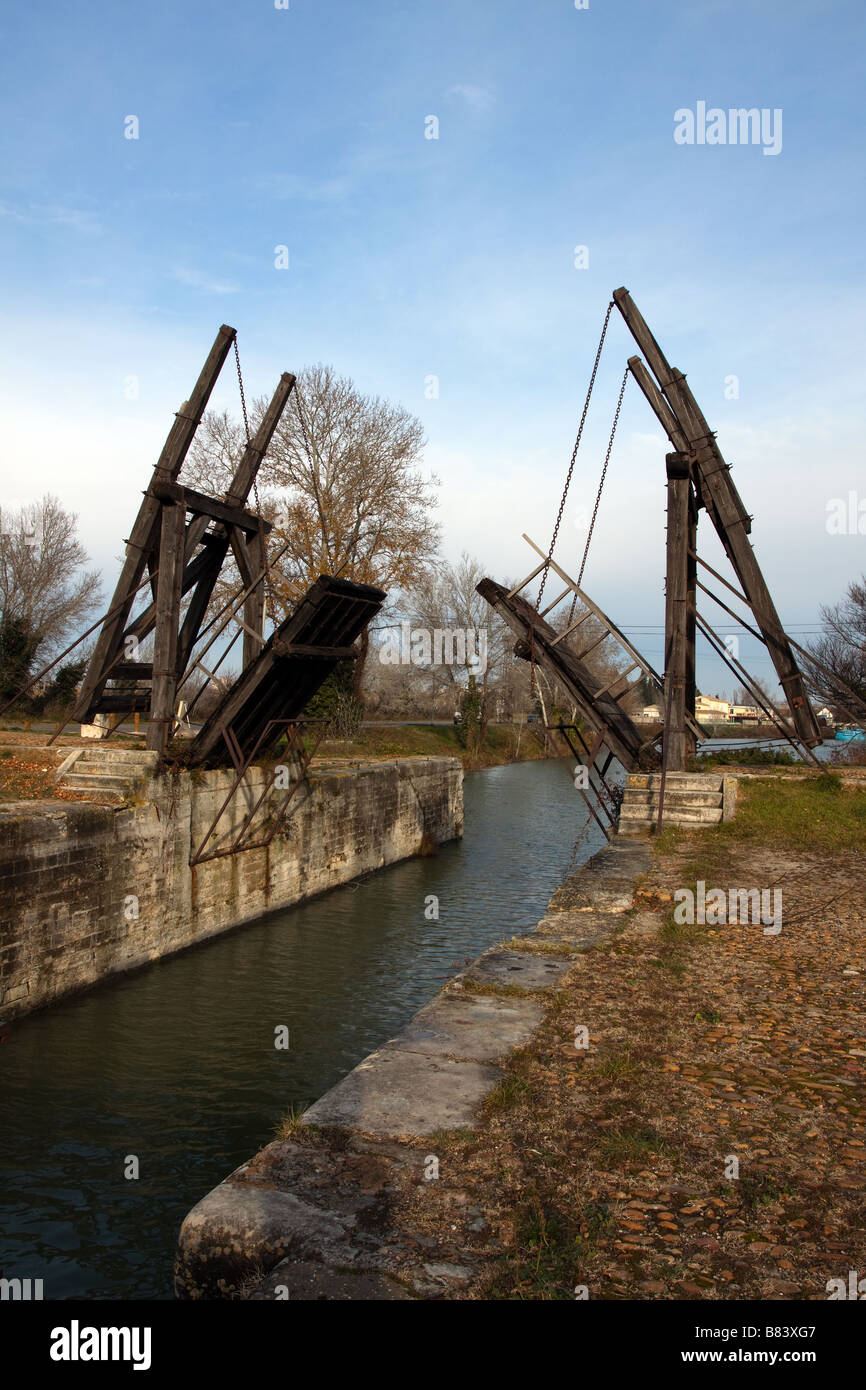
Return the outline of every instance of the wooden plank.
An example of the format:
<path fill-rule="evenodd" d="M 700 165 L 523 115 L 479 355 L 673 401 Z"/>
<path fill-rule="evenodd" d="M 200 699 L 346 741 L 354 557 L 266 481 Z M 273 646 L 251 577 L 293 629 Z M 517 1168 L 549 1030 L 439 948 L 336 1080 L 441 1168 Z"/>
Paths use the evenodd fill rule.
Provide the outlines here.
<path fill-rule="evenodd" d="M 115 713 L 119 712 L 142 713 L 149 711 L 151 702 L 151 692 L 147 689 L 141 689 L 136 691 L 120 692 L 106 690 L 100 697 L 95 713 Z"/>
<path fill-rule="evenodd" d="M 150 717 L 146 739 L 146 747 L 163 755 L 172 732 L 178 676 L 178 637 L 185 531 L 185 511 L 179 504 L 165 503 L 162 508 L 160 555 Z"/>
<path fill-rule="evenodd" d="M 111 672 L 111 680 L 135 680 L 144 681 L 152 679 L 152 663 L 143 662 L 122 662 L 114 665 Z"/>
<path fill-rule="evenodd" d="M 92 706 L 104 688 L 112 661 L 119 653 L 124 632 L 147 556 L 158 538 L 160 521 L 160 503 L 152 495 L 145 495 L 126 547 L 126 553 L 111 605 L 113 616 L 104 623 L 83 681 L 79 699 L 72 717 L 81 722 L 89 722 Z M 153 481 L 160 477 L 173 482 L 179 473 L 222 366 L 235 338 L 235 329 L 222 324 L 188 402 L 184 402 L 167 437 L 155 469 Z"/>
<path fill-rule="evenodd" d="M 283 373 L 259 428 L 245 450 L 225 498 L 226 503 L 231 506 L 244 506 L 258 471 L 263 456 L 267 450 L 295 383 L 296 379 L 292 373 Z"/>
<path fill-rule="evenodd" d="M 664 397 L 650 375 L 642 359 L 638 356 L 631 356 L 627 363 L 632 375 L 656 415 L 658 420 L 674 447 L 679 451 L 684 452 L 688 451 L 688 442 L 684 433 Z"/>

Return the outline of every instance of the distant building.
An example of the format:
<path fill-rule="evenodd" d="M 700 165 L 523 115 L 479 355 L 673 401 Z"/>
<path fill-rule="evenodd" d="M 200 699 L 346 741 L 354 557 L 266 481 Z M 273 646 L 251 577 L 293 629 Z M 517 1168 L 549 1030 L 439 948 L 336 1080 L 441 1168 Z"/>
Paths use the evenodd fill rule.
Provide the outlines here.
<path fill-rule="evenodd" d="M 761 717 L 761 712 L 757 706 L 747 705 L 731 705 L 730 717 L 732 721 L 741 722 L 759 722 Z"/>
<path fill-rule="evenodd" d="M 698 695 L 695 702 L 695 711 L 696 717 L 699 721 L 704 720 L 708 722 L 728 722 L 731 717 L 731 707 L 730 703 L 717 697 L 710 697 Z"/>
<path fill-rule="evenodd" d="M 658 722 L 662 717 L 658 705 L 653 704 L 645 706 L 639 713 L 634 715 L 634 719 L 639 722 Z"/>

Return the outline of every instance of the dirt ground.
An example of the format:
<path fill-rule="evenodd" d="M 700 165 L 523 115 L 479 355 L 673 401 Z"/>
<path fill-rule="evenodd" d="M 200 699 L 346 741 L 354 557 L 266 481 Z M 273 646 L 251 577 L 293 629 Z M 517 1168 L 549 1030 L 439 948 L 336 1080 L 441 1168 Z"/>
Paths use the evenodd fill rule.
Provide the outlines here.
<path fill-rule="evenodd" d="M 827 1281 L 866 1275 L 866 1145 L 864 1101 L 866 937 L 862 888 L 863 854 L 822 848 L 787 850 L 734 841 L 716 844 L 707 862 L 701 837 L 681 832 L 642 882 L 637 905 L 611 939 L 577 958 L 531 1046 L 515 1056 L 476 1133 L 436 1137 L 444 1153 L 441 1180 L 407 1197 L 401 1221 L 419 1231 L 461 1243 L 475 1273 L 456 1298 L 574 1299 L 583 1289 L 595 1299 L 827 1299 Z M 672 921 L 673 893 L 712 872 L 706 886 L 779 886 L 783 892 L 783 925 L 779 935 L 765 935 L 761 925 L 678 926 Z M 589 1029 L 589 1048 L 576 1049 L 574 1029 L 581 1024 Z"/>

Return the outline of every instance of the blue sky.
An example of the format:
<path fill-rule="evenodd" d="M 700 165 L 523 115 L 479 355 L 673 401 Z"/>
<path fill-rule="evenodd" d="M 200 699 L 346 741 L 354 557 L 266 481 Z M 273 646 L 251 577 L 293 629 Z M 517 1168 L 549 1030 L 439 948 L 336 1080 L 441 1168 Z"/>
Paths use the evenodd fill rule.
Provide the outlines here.
<path fill-rule="evenodd" d="M 752 539 L 784 621 L 800 632 L 866 568 L 865 536 L 827 534 L 827 502 L 866 489 L 863 465 L 863 104 L 866 13 L 857 3 L 601 3 L 576 11 L 572 0 L 375 0 L 297 0 L 278 11 L 271 0 L 69 5 L 5 7 L 0 95 L 4 151 L 0 181 L 2 503 L 27 501 L 50 489 L 80 513 L 83 539 L 109 580 L 157 452 L 221 322 L 236 326 L 250 390 L 270 393 L 281 371 L 328 360 L 365 390 L 400 400 L 425 421 L 427 466 L 437 472 L 446 554 L 476 554 L 495 578 L 516 577 L 534 566 L 520 532 L 548 544 L 602 319 L 613 287 L 627 285 L 673 363 L 686 371 L 755 518 Z M 665 440 L 634 385 L 630 384 L 585 580 L 590 593 L 661 662 Z M 622 370 L 633 343 L 615 313 L 556 555 L 575 573 L 584 545 L 578 510 L 591 504 Z M 674 112 L 706 105 L 782 109 L 782 152 L 770 157 L 755 145 L 676 145 Z M 734 684 L 714 661 L 702 657 L 698 680 L 706 691 Z M 231 373 L 226 370 L 212 403 L 237 408 Z M 768 658 L 742 643 L 746 663 L 768 676 Z M 720 551 L 704 519 L 701 550 L 713 564 Z M 289 246 L 290 269 L 274 269 L 275 246 Z M 589 247 L 589 269 L 575 269 L 574 246 Z M 126 116 L 139 118 L 139 140 L 124 139 Z M 439 376 L 439 399 L 425 399 L 425 377 Z M 427 116 L 439 118 L 439 140 L 424 139 Z M 725 399 L 725 379 L 739 378 L 739 398 Z M 126 377 L 139 379 L 138 399 L 124 398 Z"/>

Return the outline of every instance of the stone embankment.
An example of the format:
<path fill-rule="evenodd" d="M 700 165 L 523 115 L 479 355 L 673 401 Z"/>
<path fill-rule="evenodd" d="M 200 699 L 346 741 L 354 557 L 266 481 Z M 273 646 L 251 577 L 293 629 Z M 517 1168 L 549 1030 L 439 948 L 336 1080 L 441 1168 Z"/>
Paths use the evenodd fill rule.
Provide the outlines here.
<path fill-rule="evenodd" d="M 150 962 L 459 836 L 463 831 L 462 768 L 455 758 L 422 757 L 371 763 L 313 763 L 307 784 L 292 803 L 292 815 L 267 846 L 190 864 L 232 787 L 232 771 L 158 773 L 146 754 L 112 750 L 111 761 L 82 750 L 60 770 L 61 784 L 93 797 L 92 802 L 59 799 L 0 803 L 0 1019 L 7 1021 L 117 973 Z M 262 768 L 249 769 L 246 795 L 238 794 L 226 809 L 207 848 L 228 848 L 270 778 Z M 278 810 L 286 792 L 269 791 L 250 826 L 251 837 Z"/>

